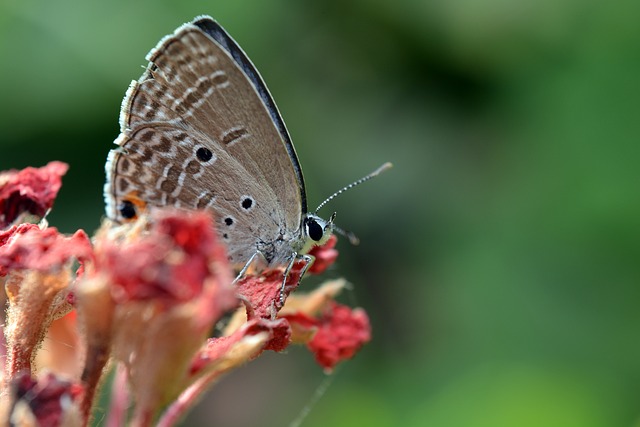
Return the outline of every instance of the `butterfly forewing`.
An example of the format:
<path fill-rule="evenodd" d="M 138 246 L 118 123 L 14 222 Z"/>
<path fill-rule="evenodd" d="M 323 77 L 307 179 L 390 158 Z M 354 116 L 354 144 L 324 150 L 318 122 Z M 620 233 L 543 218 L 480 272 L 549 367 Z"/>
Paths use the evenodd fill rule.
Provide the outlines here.
<path fill-rule="evenodd" d="M 300 222 L 304 209 L 304 188 L 297 160 L 283 124 L 271 120 L 276 107 L 266 105 L 261 90 L 268 95 L 266 88 L 256 88 L 256 80 L 249 77 L 228 50 L 193 24 L 186 24 L 164 39 L 148 56 L 150 63 L 140 80 L 132 84 L 123 103 L 121 115 L 121 136 L 115 141 L 122 148 L 112 151 L 107 167 L 108 180 L 105 191 L 108 215 L 115 220 L 126 219 L 118 208 L 125 201 L 151 206 L 174 206 L 186 208 L 208 208 L 215 215 L 220 235 L 226 240 L 232 261 L 243 263 L 262 245 L 277 241 L 293 241 L 300 238 Z M 289 247 L 286 254 L 267 253 L 267 258 L 282 258 L 292 252 Z"/>

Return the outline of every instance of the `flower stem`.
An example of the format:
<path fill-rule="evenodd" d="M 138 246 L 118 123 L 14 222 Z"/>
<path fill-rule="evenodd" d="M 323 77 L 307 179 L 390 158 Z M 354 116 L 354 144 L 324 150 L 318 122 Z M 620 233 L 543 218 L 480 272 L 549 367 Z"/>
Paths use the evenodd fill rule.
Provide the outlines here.
<path fill-rule="evenodd" d="M 108 418 L 105 427 L 121 427 L 125 425 L 126 419 L 126 414 L 129 402 L 129 395 L 127 385 L 127 373 L 126 369 L 122 364 L 118 364 L 116 368 L 112 388 L 110 408 L 109 407 Z"/>

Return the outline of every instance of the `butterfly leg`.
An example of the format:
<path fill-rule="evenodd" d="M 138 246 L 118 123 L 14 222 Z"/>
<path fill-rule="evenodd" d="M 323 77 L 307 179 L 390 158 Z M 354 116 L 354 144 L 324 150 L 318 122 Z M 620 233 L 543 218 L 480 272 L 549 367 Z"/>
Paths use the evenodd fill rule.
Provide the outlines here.
<path fill-rule="evenodd" d="M 245 274 L 257 256 L 261 254 L 261 252 L 257 251 L 256 251 L 245 264 L 236 277 L 232 283 L 234 284 L 240 280 Z"/>
<path fill-rule="evenodd" d="M 282 306 L 284 304 L 285 296 L 285 287 L 287 279 L 292 268 L 295 262 L 300 259 L 304 260 L 305 264 L 300 273 L 299 281 L 304 275 L 313 262 L 315 257 L 308 255 L 300 255 L 299 256 L 297 252 L 293 252 L 290 257 L 291 258 L 285 270 L 283 275 L 283 279 L 280 291 L 280 302 Z"/>

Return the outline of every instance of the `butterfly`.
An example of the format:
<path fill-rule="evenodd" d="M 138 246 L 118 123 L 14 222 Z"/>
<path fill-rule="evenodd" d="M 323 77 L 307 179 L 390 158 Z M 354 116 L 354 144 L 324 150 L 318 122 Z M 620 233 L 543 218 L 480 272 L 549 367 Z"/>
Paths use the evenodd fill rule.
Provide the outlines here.
<path fill-rule="evenodd" d="M 327 221 L 308 210 L 303 174 L 291 139 L 275 103 L 257 70 L 240 47 L 216 21 L 207 16 L 199 16 L 162 39 L 146 58 L 150 62 L 140 79 L 132 82 L 123 101 L 120 116 L 121 133 L 115 142 L 119 147 L 110 151 L 106 165 L 107 180 L 104 189 L 107 216 L 118 223 L 134 220 L 144 211 L 157 207 L 171 206 L 187 209 L 209 209 L 214 216 L 219 234 L 226 245 L 230 261 L 244 272 L 258 257 L 267 267 L 286 266 L 285 277 L 297 259 L 305 259 L 307 268 L 312 260 L 306 253 L 315 245 L 324 244 L 334 230 L 343 231 L 334 226 L 335 213 Z M 391 165 L 386 165 L 334 194 L 319 207 L 343 191 L 376 175 Z"/>

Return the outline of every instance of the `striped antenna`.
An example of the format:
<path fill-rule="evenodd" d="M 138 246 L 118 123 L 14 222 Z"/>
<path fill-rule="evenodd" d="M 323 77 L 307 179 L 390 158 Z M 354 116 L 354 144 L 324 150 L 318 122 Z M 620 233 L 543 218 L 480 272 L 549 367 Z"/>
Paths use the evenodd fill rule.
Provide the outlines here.
<path fill-rule="evenodd" d="M 392 164 L 389 162 L 387 162 L 374 171 L 369 174 L 346 186 L 341 189 L 333 194 L 325 200 L 318 206 L 314 212 L 316 212 L 321 209 L 324 205 L 336 197 L 344 192 L 377 176 L 383 172 L 391 168 Z"/>

